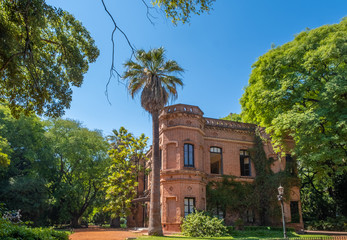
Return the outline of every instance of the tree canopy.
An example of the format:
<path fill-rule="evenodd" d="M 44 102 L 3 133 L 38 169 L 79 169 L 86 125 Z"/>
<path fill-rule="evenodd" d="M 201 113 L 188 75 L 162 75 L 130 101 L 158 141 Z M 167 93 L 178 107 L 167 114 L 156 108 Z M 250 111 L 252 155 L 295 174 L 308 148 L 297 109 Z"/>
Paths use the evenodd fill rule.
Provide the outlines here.
<path fill-rule="evenodd" d="M 110 162 L 107 152 L 109 145 L 99 131 L 92 131 L 84 127 L 77 121 L 57 119 L 44 121 L 33 114 L 25 117 L 22 113 L 18 119 L 12 116 L 9 109 L 0 104 L 0 135 L 7 143 L 3 150 L 11 161 L 8 167 L 0 167 L 0 202 L 4 202 L 9 210 L 21 209 L 24 221 L 28 220 L 32 221 L 37 225 L 64 223 L 70 222 L 74 226 L 78 225 L 82 215 L 87 213 L 98 199 L 103 199 L 102 183 L 107 176 L 107 172 Z"/>
<path fill-rule="evenodd" d="M 192 14 L 196 14 L 199 15 L 205 12 L 209 12 L 211 9 L 212 5 L 215 0 L 153 0 L 152 3 L 163 9 L 165 12 L 167 17 L 172 19 L 172 21 L 175 25 L 178 21 L 184 23 L 189 22 Z"/>
<path fill-rule="evenodd" d="M 297 35 L 294 40 L 283 45 L 272 49 L 262 56 L 254 63 L 249 82 L 241 99 L 243 120 L 255 123 L 266 128 L 278 150 L 290 151 L 284 143 L 284 139 L 290 137 L 296 142 L 293 151 L 297 156 L 300 168 L 306 171 L 312 171 L 318 179 L 331 176 L 345 174 L 347 170 L 347 76 L 347 18 L 344 18 L 339 24 L 327 25 L 311 30 L 307 30 Z"/>
<path fill-rule="evenodd" d="M 108 202 L 104 209 L 111 212 L 112 215 L 122 217 L 127 217 L 131 212 L 132 201 L 137 193 L 138 180 L 137 177 L 140 170 L 144 170 L 142 168 L 143 162 L 147 160 L 146 155 L 146 148 L 148 139 L 143 133 L 140 137 L 136 137 L 131 133 L 129 133 L 123 126 L 118 130 L 113 130 L 114 135 L 108 137 L 112 147 L 109 153 L 112 163 L 108 169 L 108 178 L 105 180 L 104 185 Z"/>
<path fill-rule="evenodd" d="M 237 122 L 242 122 L 242 118 L 240 114 L 234 113 L 230 113 L 229 115 L 223 118 L 220 119 L 225 120 L 227 120 Z"/>
<path fill-rule="evenodd" d="M 89 33 L 72 15 L 65 11 L 53 7 L 45 3 L 45 0 L 5 0 L 0 2 L 0 102 L 7 102 L 13 114 L 17 115 L 23 111 L 27 113 L 32 112 L 57 117 L 63 114 L 65 108 L 69 108 L 72 95 L 72 86 L 80 87 L 83 81 L 83 76 L 87 71 L 90 63 L 94 62 L 99 55 L 99 51 Z"/>

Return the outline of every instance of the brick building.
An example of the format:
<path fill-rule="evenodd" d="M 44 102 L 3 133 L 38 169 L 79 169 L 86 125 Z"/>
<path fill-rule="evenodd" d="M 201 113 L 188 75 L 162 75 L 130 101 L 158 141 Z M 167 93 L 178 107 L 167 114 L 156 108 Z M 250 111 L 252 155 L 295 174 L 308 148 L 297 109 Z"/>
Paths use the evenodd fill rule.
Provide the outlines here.
<path fill-rule="evenodd" d="M 201 210 L 206 210 L 206 186 L 209 181 L 220 181 L 223 175 L 233 175 L 236 181 L 247 182 L 252 182 L 257 174 L 247 151 L 254 146 L 255 125 L 209 118 L 204 117 L 202 111 L 196 106 L 178 104 L 164 108 L 159 118 L 160 134 L 161 174 L 161 209 L 163 229 L 167 231 L 179 231 L 182 217 L 192 212 L 194 208 Z M 147 226 L 148 222 L 149 191 L 148 193 L 149 176 L 139 175 L 138 197 L 134 201 L 136 207 L 133 211 L 133 216 L 128 217 L 128 225 L 134 227 Z M 296 214 L 299 220 L 295 227 L 301 227 L 302 223 L 299 187 L 293 187 L 290 192 L 290 199 L 285 202 L 285 214 L 287 223 L 292 223 L 292 215 Z M 273 172 L 284 171 L 286 163 L 286 157 L 280 161 L 276 159 L 271 166 Z M 275 160 L 278 156 L 273 152 L 271 144 L 264 142 L 264 148 L 267 158 L 273 157 Z M 237 217 L 229 213 L 225 220 L 226 224 L 232 224 Z M 273 219 L 273 223 L 280 223 L 279 219 Z M 258 223 L 255 219 L 254 224 Z M 287 157 L 287 161 L 291 159 Z"/>

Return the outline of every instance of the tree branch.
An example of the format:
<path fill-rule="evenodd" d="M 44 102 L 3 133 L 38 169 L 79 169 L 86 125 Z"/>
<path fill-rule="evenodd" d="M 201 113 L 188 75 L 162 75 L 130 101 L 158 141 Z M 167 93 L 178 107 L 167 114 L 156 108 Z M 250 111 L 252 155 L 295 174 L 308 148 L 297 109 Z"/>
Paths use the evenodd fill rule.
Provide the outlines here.
<path fill-rule="evenodd" d="M 142 0 L 143 3 L 146 7 L 147 11 L 146 15 L 148 20 L 149 20 L 152 25 L 155 25 L 151 18 L 156 18 L 150 13 L 150 9 L 151 10 L 155 9 L 156 11 L 156 8 L 148 6 L 148 4 L 144 1 L 146 0 Z"/>
<path fill-rule="evenodd" d="M 126 40 L 128 44 L 131 49 L 132 53 L 131 54 L 131 59 L 134 54 L 135 50 L 135 48 L 131 43 L 125 32 L 120 29 L 117 24 L 110 12 L 108 10 L 104 2 L 104 0 L 101 0 L 102 3 L 105 10 L 111 19 L 114 25 L 114 28 L 111 35 L 112 47 L 112 60 L 110 70 L 110 75 L 107 83 L 106 86 L 105 94 L 109 103 L 110 104 L 111 104 L 108 97 L 108 87 L 111 80 L 114 75 L 115 72 L 119 80 L 120 77 L 121 79 L 121 74 L 119 73 L 115 67 L 115 46 L 114 35 L 117 30 L 121 33 Z"/>

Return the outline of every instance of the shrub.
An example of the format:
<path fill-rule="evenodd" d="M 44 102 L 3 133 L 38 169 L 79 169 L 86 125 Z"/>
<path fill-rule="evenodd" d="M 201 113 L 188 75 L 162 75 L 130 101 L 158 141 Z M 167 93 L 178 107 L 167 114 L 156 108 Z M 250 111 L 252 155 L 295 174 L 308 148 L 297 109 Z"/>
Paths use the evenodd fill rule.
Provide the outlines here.
<path fill-rule="evenodd" d="M 0 218 L 0 239 L 4 240 L 23 239 L 47 240 L 68 240 L 68 235 L 66 232 L 62 232 L 54 231 L 53 229 L 45 228 L 29 228 L 27 227 L 14 224 L 7 220 Z"/>
<path fill-rule="evenodd" d="M 120 227 L 123 228 L 127 228 L 127 219 L 125 218 L 120 218 Z"/>
<path fill-rule="evenodd" d="M 97 212 L 93 215 L 92 220 L 92 222 L 96 225 L 102 226 L 102 225 L 106 223 L 106 214 L 102 212 Z"/>
<path fill-rule="evenodd" d="M 183 220 L 183 224 L 181 225 L 183 234 L 187 236 L 194 237 L 219 237 L 227 234 L 227 229 L 225 225 L 224 224 L 224 220 L 219 219 L 215 217 L 212 217 L 206 214 L 206 212 L 202 211 L 194 211 L 194 213 L 192 213 L 186 216 Z"/>
<path fill-rule="evenodd" d="M 332 218 L 328 217 L 327 220 L 323 221 L 325 220 L 311 221 L 306 223 L 307 227 L 307 229 L 312 230 L 321 230 L 340 231 L 347 231 L 347 218 L 343 216 L 338 216 L 340 217 Z"/>

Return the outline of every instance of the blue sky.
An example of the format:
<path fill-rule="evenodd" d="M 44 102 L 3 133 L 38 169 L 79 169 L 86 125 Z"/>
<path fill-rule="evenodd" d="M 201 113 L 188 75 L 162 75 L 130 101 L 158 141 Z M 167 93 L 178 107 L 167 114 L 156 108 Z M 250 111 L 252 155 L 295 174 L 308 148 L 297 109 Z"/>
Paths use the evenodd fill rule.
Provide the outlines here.
<path fill-rule="evenodd" d="M 271 48 L 271 44 L 280 45 L 292 40 L 296 34 L 308 28 L 312 29 L 327 24 L 338 23 L 347 13 L 347 0 L 328 1 L 318 0 L 265 1 L 253 0 L 216 0 L 210 13 L 199 16 L 193 16 L 189 24 L 174 26 L 161 11 L 152 10 L 154 25 L 146 18 L 146 9 L 141 0 L 104 0 L 119 26 L 125 31 L 133 45 L 138 49 L 142 48 L 146 50 L 163 46 L 167 51 L 167 58 L 175 60 L 185 69 L 183 79 L 185 86 L 178 91 L 178 99 L 172 103 L 182 103 L 200 106 L 206 117 L 218 118 L 224 117 L 231 112 L 236 113 L 241 112 L 239 100 L 243 93 L 243 88 L 247 85 L 252 65 L 258 57 L 267 52 Z M 100 50 L 100 55 L 96 62 L 91 65 L 81 88 L 74 88 L 73 98 L 71 108 L 67 110 L 64 117 L 79 120 L 88 128 L 102 130 L 105 136 L 111 134 L 112 129 L 118 129 L 123 126 L 136 135 L 143 133 L 150 137 L 152 132 L 150 115 L 141 108 L 139 96 L 133 100 L 126 90 L 125 86 L 116 79 L 112 79 L 108 89 L 111 106 L 108 102 L 105 93 L 111 61 L 111 43 L 110 38 L 113 27 L 112 22 L 104 10 L 100 0 L 46 0 L 49 4 L 66 10 L 75 16 L 90 32 Z M 118 32 L 115 37 L 116 45 L 116 67 L 122 74 L 123 70 L 122 64 L 129 59 L 131 52 L 122 35 Z"/>

